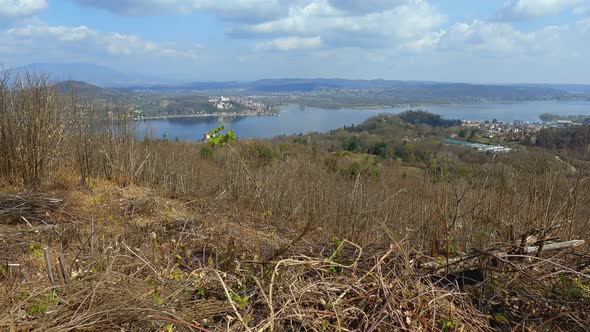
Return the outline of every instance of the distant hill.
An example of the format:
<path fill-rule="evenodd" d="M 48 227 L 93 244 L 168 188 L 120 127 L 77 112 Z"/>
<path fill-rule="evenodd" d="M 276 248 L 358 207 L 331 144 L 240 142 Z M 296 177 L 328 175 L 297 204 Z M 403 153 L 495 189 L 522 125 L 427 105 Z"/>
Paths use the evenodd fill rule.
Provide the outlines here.
<path fill-rule="evenodd" d="M 539 87 L 556 89 L 576 94 L 581 94 L 590 95 L 590 84 L 547 84 L 549 83 L 543 84 L 544 83 L 538 84 L 528 84 L 524 83 L 522 84 L 516 84 L 516 86 Z"/>
<path fill-rule="evenodd" d="M 566 99 L 574 96 L 563 90 L 546 86 L 500 85 L 489 85 L 454 83 L 446 83 L 427 81 L 373 80 L 325 79 L 306 79 L 287 78 L 283 79 L 266 79 L 249 82 L 199 82 L 174 85 L 136 86 L 132 89 L 156 91 L 208 91 L 212 93 L 260 93 L 264 94 L 275 93 L 323 93 L 331 91 L 339 91 L 340 97 L 347 96 L 347 90 L 355 90 L 348 93 L 348 96 L 361 93 L 375 97 L 401 98 L 403 100 L 420 100 L 424 101 L 433 100 L 455 101 L 462 100 L 531 100 Z M 366 93 L 358 91 L 366 90 Z"/>
<path fill-rule="evenodd" d="M 380 89 L 390 97 L 397 97 L 427 99 L 437 98 L 454 99 L 458 98 L 477 99 L 495 99 L 517 100 L 540 99 L 561 99 L 569 94 L 564 91 L 547 87 L 509 86 L 465 84 L 461 83 L 443 83 L 423 81 L 370 80 L 319 79 L 280 79 L 276 80 L 259 80 L 247 84 L 247 89 L 255 91 L 278 92 L 306 92 L 327 89 Z"/>
<path fill-rule="evenodd" d="M 138 95 L 129 91 L 110 88 L 106 88 L 80 81 L 69 80 L 56 83 L 55 86 L 59 92 L 67 96 L 71 95 L 74 91 L 77 98 L 82 101 L 90 101 L 95 102 L 100 101 L 105 105 L 110 103 L 117 104 L 125 104 L 136 105 L 138 100 Z"/>
<path fill-rule="evenodd" d="M 123 73 L 107 67 L 93 64 L 71 63 L 36 63 L 24 66 L 10 69 L 14 73 L 41 73 L 49 75 L 49 78 L 54 81 L 63 81 L 68 80 L 77 81 L 81 81 L 102 86 L 125 86 L 133 84 L 148 84 L 161 81 L 157 78 L 144 75 L 127 73 Z"/>
<path fill-rule="evenodd" d="M 68 80 L 66 81 L 62 81 L 55 84 L 55 86 L 58 90 L 60 92 L 67 95 L 75 91 L 77 95 L 87 96 L 85 95 L 92 96 L 97 96 L 105 93 L 107 89 L 95 85 L 80 81 Z"/>
<path fill-rule="evenodd" d="M 127 86 L 127 89 L 132 90 L 145 90 L 166 92 L 184 90 L 190 91 L 195 90 L 204 91 L 219 90 L 238 89 L 247 87 L 247 83 L 241 83 L 233 81 L 228 82 L 197 82 L 178 84 L 155 84 L 157 85 L 141 84 L 131 85 Z"/>
<path fill-rule="evenodd" d="M 228 90 L 242 90 L 264 92 L 306 92 L 324 89 L 379 89 L 397 87 L 403 87 L 430 84 L 440 84 L 436 82 L 426 81 L 414 81 L 384 80 L 382 79 L 372 80 L 332 79 L 317 78 L 313 79 L 285 78 L 281 79 L 265 79 L 248 82 L 238 82 L 234 81 L 224 82 L 193 82 L 184 84 L 160 85 L 151 86 L 147 85 L 129 87 L 131 88 L 163 91 L 182 90 L 217 90 L 221 89 Z"/>
<path fill-rule="evenodd" d="M 67 80 L 56 83 L 55 86 L 58 90 L 60 92 L 64 94 L 70 94 L 73 90 L 77 94 L 81 96 L 99 96 L 111 94 L 117 92 L 117 90 L 105 88 L 92 84 L 80 81 L 72 80 Z"/>
<path fill-rule="evenodd" d="M 380 79 L 374 80 L 361 80 L 339 79 L 298 79 L 288 78 L 286 79 L 267 79 L 254 81 L 249 84 L 249 89 L 260 91 L 311 91 L 319 89 L 379 89 L 399 87 L 418 86 L 426 84 L 439 84 L 435 82 L 413 81 L 387 80 Z"/>
<path fill-rule="evenodd" d="M 388 96 L 405 97 L 412 97 L 430 99 L 446 99 L 450 100 L 461 99 L 465 99 L 474 100 L 478 99 L 501 100 L 511 100 L 515 101 L 522 100 L 555 99 L 563 99 L 569 97 L 569 93 L 561 90 L 543 87 L 509 86 L 485 85 L 462 84 L 452 83 L 447 83 L 443 84 L 427 84 L 411 86 L 405 86 L 400 88 L 387 90 Z"/>

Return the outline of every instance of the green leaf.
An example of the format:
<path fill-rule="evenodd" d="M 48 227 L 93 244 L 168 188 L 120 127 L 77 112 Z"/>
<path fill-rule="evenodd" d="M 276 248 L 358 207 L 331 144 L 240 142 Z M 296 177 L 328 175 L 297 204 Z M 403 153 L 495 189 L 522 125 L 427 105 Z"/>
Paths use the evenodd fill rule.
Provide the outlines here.
<path fill-rule="evenodd" d="M 210 138 L 206 141 L 212 146 L 219 145 L 223 146 L 233 141 L 237 140 L 237 137 L 232 129 L 228 130 L 229 131 L 225 134 L 218 133 L 224 129 L 223 125 L 220 127 L 216 128 L 209 132 Z"/>

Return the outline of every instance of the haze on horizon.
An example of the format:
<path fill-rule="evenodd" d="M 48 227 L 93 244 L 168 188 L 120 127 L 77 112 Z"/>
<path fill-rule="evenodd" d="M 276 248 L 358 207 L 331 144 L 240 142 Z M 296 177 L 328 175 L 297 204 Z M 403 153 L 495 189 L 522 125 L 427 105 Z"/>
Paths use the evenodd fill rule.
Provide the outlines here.
<path fill-rule="evenodd" d="M 32 63 L 89 63 L 110 67 L 123 72 L 142 73 L 169 79 L 198 81 L 245 80 L 286 77 L 338 77 L 342 78 L 450 81 L 454 82 L 539 83 L 589 83 L 590 69 L 590 0 L 449 0 L 223 0 L 0 0 L 0 64 L 11 68 Z"/>

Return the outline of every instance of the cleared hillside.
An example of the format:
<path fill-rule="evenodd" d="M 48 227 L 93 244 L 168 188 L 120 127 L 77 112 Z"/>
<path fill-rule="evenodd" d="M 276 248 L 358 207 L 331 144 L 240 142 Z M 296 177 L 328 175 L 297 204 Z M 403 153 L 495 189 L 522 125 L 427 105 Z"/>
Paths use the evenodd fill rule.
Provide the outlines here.
<path fill-rule="evenodd" d="M 586 331 L 590 317 L 590 254 L 588 250 L 590 206 L 587 165 L 578 162 L 576 170 L 547 149 L 524 147 L 513 153 L 493 155 L 442 145 L 439 139 L 453 130 L 453 123 L 426 112 L 374 118 L 363 124 L 329 133 L 282 137 L 275 140 L 233 140 L 233 135 L 215 136 L 206 143 L 138 140 L 124 110 L 113 109 L 120 122 L 89 117 L 91 107 L 61 99 L 53 86 L 41 83 L 33 86 L 0 86 L 0 328 L 11 331 L 369 331 L 509 331 L 513 330 Z M 373 139 L 392 144 L 387 147 L 407 154 L 376 156 L 365 149 Z"/>

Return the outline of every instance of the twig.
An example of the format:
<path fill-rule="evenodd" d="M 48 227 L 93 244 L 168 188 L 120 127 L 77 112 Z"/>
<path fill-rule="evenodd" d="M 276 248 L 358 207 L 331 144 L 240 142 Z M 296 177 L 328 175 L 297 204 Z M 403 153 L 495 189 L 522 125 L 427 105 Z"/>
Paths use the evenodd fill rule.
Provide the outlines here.
<path fill-rule="evenodd" d="M 53 286 L 55 283 L 55 281 L 51 266 L 51 260 L 49 250 L 50 249 L 46 246 L 44 249 L 44 254 L 45 258 L 46 268 L 48 275 L 49 278 Z"/>
<path fill-rule="evenodd" d="M 158 278 L 162 283 L 164 281 L 162 277 L 161 277 L 159 273 L 154 267 L 154 266 L 145 259 L 136 253 L 124 243 L 122 243 L 125 248 L 135 256 L 143 262 L 148 266 L 150 267 L 150 268 Z"/>
<path fill-rule="evenodd" d="M 68 284 L 69 282 L 69 275 L 66 271 L 66 268 L 67 264 L 65 258 L 63 254 L 63 250 L 60 250 L 60 255 L 58 258 L 59 265 L 60 269 L 64 282 L 64 283 Z"/>

